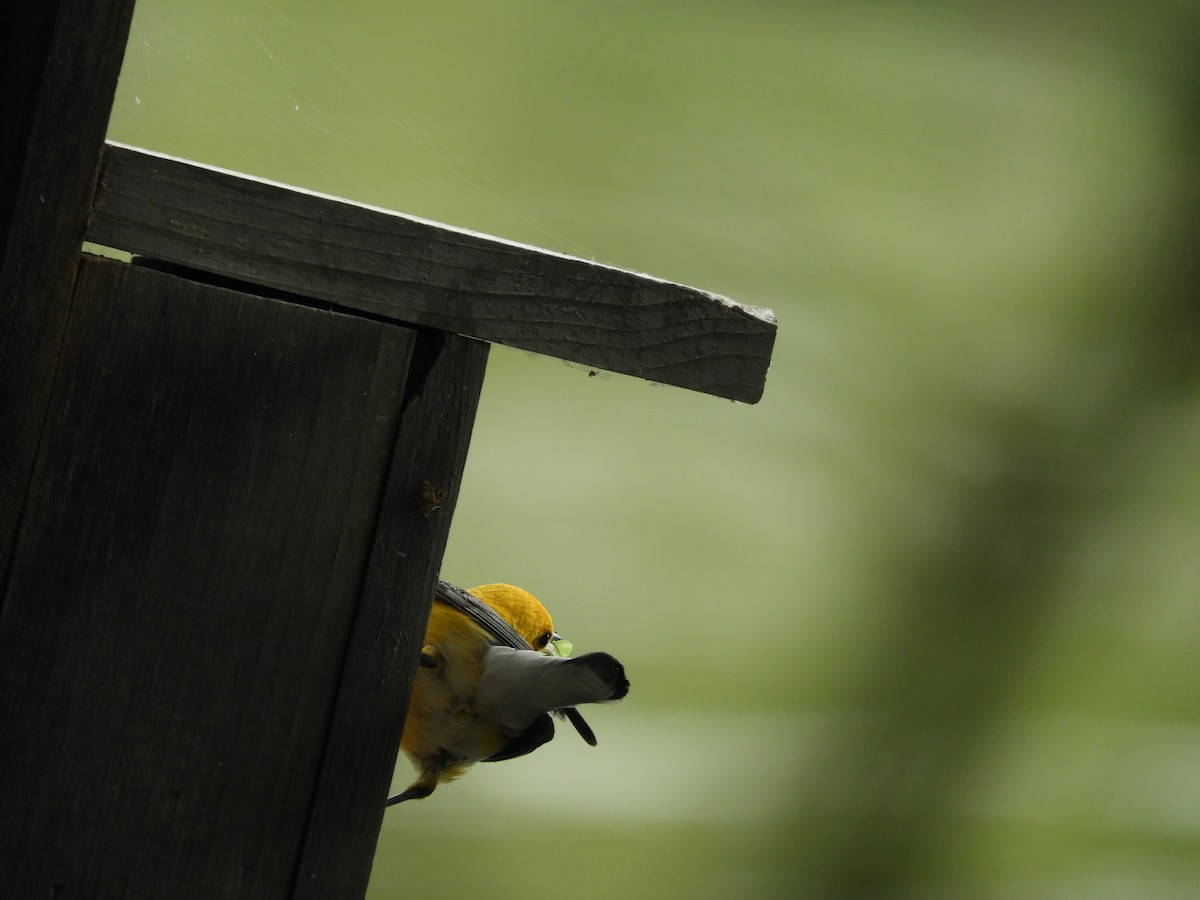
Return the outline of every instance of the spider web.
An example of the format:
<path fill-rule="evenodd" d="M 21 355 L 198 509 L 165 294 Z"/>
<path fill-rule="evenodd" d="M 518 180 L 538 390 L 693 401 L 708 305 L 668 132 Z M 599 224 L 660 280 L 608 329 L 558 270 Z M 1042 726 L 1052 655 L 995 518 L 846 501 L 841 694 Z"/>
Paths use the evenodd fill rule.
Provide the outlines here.
<path fill-rule="evenodd" d="M 109 130 L 111 139 L 295 185 L 582 255 L 582 247 L 550 227 L 531 201 L 519 198 L 471 121 L 479 99 L 472 87 L 486 84 L 490 61 L 464 46 L 455 30 L 445 31 L 446 15 L 381 3 L 346 6 L 288 0 L 224 0 L 203 4 L 142 0 L 137 6 Z M 504 51 L 499 43 L 491 44 L 498 59 Z"/>

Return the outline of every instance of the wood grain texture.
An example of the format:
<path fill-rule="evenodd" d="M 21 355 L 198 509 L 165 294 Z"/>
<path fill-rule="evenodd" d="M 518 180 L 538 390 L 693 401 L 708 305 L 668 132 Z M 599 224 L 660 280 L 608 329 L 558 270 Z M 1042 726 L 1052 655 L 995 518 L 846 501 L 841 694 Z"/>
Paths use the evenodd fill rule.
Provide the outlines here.
<path fill-rule="evenodd" d="M 0 622 L 0 893 L 7 897 L 276 897 L 291 891 L 322 766 L 348 647 L 361 627 L 355 617 L 403 405 L 414 333 L 395 326 L 205 286 L 130 265 L 88 260 L 82 264 L 57 383 Z M 381 810 L 386 785 L 372 801 Z"/>
<path fill-rule="evenodd" d="M 365 893 L 387 798 L 436 579 L 440 569 L 482 385 L 488 344 L 442 332 L 421 330 L 404 398 L 399 434 L 359 610 L 352 633 L 336 709 L 294 897 L 309 900 L 357 897 Z M 441 506 L 432 510 L 423 500 L 426 481 L 440 494 Z"/>
<path fill-rule="evenodd" d="M 0 136 L 0 587 L 6 575 L 41 431 L 69 305 L 77 259 L 91 202 L 107 123 L 132 16 L 133 0 L 47 0 L 7 4 L 0 33 L 0 71 L 3 75 L 4 99 Z"/>
<path fill-rule="evenodd" d="M 429 326 L 609 370 L 751 403 L 761 398 L 777 325 L 769 311 L 740 306 L 713 294 L 634 273 L 115 144 L 109 144 L 88 239 L 112 247 L 307 296 L 400 322 Z"/>

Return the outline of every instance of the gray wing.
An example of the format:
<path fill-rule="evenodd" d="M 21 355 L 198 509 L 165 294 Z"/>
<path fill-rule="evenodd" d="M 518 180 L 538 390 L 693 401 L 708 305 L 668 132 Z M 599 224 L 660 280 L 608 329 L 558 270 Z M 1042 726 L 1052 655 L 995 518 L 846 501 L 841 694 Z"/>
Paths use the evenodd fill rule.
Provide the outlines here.
<path fill-rule="evenodd" d="M 436 597 L 466 615 L 490 633 L 498 644 L 520 650 L 529 650 L 533 649 L 509 624 L 491 608 L 464 590 L 442 580 L 438 580 L 435 590 Z"/>

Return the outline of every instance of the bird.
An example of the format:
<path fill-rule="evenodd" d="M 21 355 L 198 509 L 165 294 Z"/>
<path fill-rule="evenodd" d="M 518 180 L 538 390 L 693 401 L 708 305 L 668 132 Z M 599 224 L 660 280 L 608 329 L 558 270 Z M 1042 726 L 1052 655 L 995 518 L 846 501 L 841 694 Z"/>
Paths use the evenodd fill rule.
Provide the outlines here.
<path fill-rule="evenodd" d="M 551 617 L 539 600 L 521 588 L 497 582 L 464 590 L 439 579 L 426 630 L 400 746 L 418 774 L 416 780 L 399 794 L 388 799 L 387 806 L 430 796 L 438 785 L 461 777 L 475 762 L 509 760 L 532 752 L 555 736 L 550 712 L 569 720 L 589 746 L 596 746 L 596 737 L 575 706 L 584 703 L 615 703 L 626 696 L 630 687 L 623 665 L 609 653 L 595 652 L 569 658 L 571 645 L 556 634 Z"/>

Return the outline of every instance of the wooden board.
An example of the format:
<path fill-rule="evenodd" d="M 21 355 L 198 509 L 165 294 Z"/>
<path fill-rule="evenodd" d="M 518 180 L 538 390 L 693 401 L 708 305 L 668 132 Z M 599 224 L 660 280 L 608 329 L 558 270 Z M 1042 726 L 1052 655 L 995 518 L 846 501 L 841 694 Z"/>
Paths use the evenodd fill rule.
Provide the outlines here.
<path fill-rule="evenodd" d="M 365 570 L 404 550 L 375 535 L 395 441 L 414 401 L 403 393 L 415 337 L 408 329 L 192 283 L 160 272 L 112 262 L 84 261 L 64 345 L 63 360 L 0 620 L 0 870 L 6 897 L 286 897 L 315 824 L 310 821 L 315 796 L 325 811 L 331 805 L 328 769 L 354 735 L 328 739 L 341 689 L 370 693 L 360 667 L 377 676 L 382 653 L 363 664 L 346 654 L 360 651 L 374 628 L 390 628 L 402 598 L 373 583 L 360 611 Z M 389 673 L 383 725 L 393 758 L 404 674 Z M 429 583 L 440 560 L 429 547 L 412 549 L 430 556 L 397 584 Z M 403 657 L 418 625 L 410 620 L 405 635 L 373 634 Z M 378 825 L 388 781 L 372 773 L 375 805 L 364 816 Z M 341 773 L 335 785 L 359 803 L 354 772 Z M 374 848 L 354 823 L 359 858 Z"/>
<path fill-rule="evenodd" d="M 761 398 L 777 325 L 769 311 L 743 306 L 704 291 L 621 270 L 125 146 L 109 144 L 88 237 L 100 244 L 360 310 L 394 321 L 429 326 L 609 370 L 751 403 Z"/>
<path fill-rule="evenodd" d="M 432 597 L 434 582 L 440 569 L 483 380 L 488 344 L 442 332 L 421 330 L 405 395 L 397 446 L 339 692 L 339 697 L 294 896 L 306 900 L 338 900 L 364 895 L 382 821 Z"/>
<path fill-rule="evenodd" d="M 2 589 L 27 491 L 67 317 L 77 257 L 92 199 L 102 146 L 133 9 L 133 0 L 40 0 L 6 4 L 0 35 L 0 72 L 3 76 L 3 126 L 0 130 L 0 585 Z"/>

